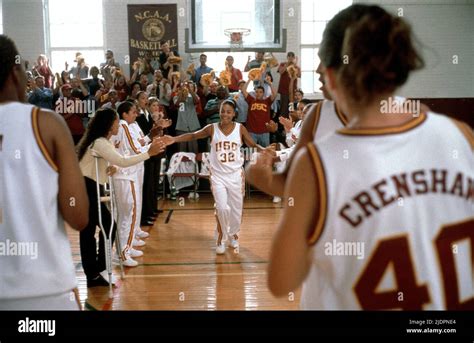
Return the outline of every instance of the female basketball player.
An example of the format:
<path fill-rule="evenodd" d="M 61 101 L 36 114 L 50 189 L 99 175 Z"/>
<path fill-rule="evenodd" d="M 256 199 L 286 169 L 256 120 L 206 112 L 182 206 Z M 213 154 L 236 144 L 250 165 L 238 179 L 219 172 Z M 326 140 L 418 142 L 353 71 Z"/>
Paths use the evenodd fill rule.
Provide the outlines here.
<path fill-rule="evenodd" d="M 193 133 L 188 133 L 175 137 L 165 136 L 164 140 L 167 145 L 194 140 L 211 137 L 210 166 L 210 174 L 211 187 L 215 202 L 217 223 L 216 232 L 217 239 L 216 254 L 224 254 L 226 247 L 224 243 L 227 239 L 229 246 L 235 248 L 239 247 L 238 236 L 241 222 L 243 201 L 245 186 L 244 175 L 242 167 L 244 159 L 240 150 L 244 142 L 250 148 L 255 148 L 259 151 L 264 149 L 255 143 L 244 126 L 234 121 L 236 114 L 236 103 L 230 99 L 222 101 L 220 109 L 220 122 L 208 125 L 202 129 Z"/>
<path fill-rule="evenodd" d="M 107 182 L 107 173 L 113 173 L 113 167 L 107 167 L 107 164 L 124 168 L 134 165 L 164 151 L 162 141 L 154 140 L 148 152 L 128 157 L 124 157 L 117 152 L 114 146 L 109 140 L 111 136 L 118 134 L 119 124 L 118 113 L 111 109 L 99 109 L 89 124 L 86 132 L 78 146 L 79 165 L 84 176 L 90 205 L 89 210 L 89 223 L 80 233 L 80 243 L 82 264 L 87 278 L 87 287 L 100 286 L 107 286 L 105 267 L 105 247 L 102 234 L 100 238 L 99 252 L 97 255 L 97 248 L 95 236 L 96 228 L 99 224 L 96 185 L 97 181 L 102 185 Z M 101 203 L 102 221 L 105 230 L 109 230 L 111 217 L 106 205 Z M 100 156 L 99 162 L 99 180 L 96 179 L 96 173 L 94 155 Z"/>
<path fill-rule="evenodd" d="M 468 126 L 432 112 L 417 115 L 394 111 L 385 112 L 381 104 L 394 96 L 394 91 L 406 82 L 410 72 L 420 68 L 423 63 L 412 42 L 410 29 L 403 19 L 393 16 L 378 6 L 354 5 L 338 13 L 327 25 L 319 53 L 325 69 L 325 77 L 328 89 L 338 105 L 353 118 L 349 126 L 318 141 L 317 148 L 312 142 L 296 154 L 285 189 L 285 196 L 292 197 L 294 206 L 285 208 L 273 245 L 269 270 L 269 287 L 275 295 L 284 295 L 303 284 L 302 307 L 306 309 L 398 309 L 410 310 L 433 309 L 474 309 L 472 293 L 462 299 L 457 288 L 468 289 L 472 283 L 471 254 L 466 250 L 453 256 L 453 243 L 463 240 L 472 241 L 474 165 L 474 135 Z M 350 63 L 344 64 L 340 56 L 348 56 Z M 452 160 L 453 149 L 462 157 Z"/>

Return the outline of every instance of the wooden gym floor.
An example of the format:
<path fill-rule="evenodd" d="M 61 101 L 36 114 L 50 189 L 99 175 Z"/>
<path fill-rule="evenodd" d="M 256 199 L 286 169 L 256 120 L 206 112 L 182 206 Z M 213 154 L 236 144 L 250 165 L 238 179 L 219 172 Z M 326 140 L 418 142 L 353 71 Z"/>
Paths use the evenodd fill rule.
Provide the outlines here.
<path fill-rule="evenodd" d="M 273 204 L 271 197 L 258 193 L 252 193 L 250 199 L 245 198 L 239 251 L 227 248 L 225 255 L 216 256 L 215 251 L 214 231 L 215 223 L 212 194 L 201 194 L 197 202 L 187 198 L 187 193 L 180 193 L 185 201 L 160 201 L 159 207 L 164 209 L 153 226 L 143 248 L 144 256 L 136 259 L 140 265 L 134 268 L 125 267 L 125 278 L 116 285 L 112 299 L 108 299 L 108 287 L 87 288 L 80 257 L 78 232 L 68 229 L 78 281 L 80 298 L 84 309 L 89 310 L 298 310 L 300 291 L 285 298 L 278 299 L 272 296 L 266 285 L 266 273 L 272 236 L 276 228 L 281 211 L 282 204 Z M 116 276 L 120 276 L 120 267 L 114 267 Z"/>

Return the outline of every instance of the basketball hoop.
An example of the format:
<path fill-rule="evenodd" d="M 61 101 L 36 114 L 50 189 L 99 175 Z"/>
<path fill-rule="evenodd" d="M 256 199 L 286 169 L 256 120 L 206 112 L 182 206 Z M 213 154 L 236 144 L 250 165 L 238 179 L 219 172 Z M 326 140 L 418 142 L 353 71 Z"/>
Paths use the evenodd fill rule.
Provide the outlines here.
<path fill-rule="evenodd" d="M 230 28 L 224 30 L 224 34 L 231 40 L 229 42 L 231 46 L 231 48 L 242 48 L 243 46 L 243 38 L 244 36 L 248 36 L 250 34 L 251 30 L 246 28 Z"/>

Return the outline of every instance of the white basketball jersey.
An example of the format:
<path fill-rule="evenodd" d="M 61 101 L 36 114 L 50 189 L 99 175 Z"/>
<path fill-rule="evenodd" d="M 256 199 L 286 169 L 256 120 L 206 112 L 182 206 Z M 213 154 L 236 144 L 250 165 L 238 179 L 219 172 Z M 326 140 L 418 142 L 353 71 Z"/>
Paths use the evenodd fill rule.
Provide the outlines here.
<path fill-rule="evenodd" d="M 242 142 L 240 130 L 240 123 L 235 123 L 235 126 L 232 132 L 226 136 L 219 127 L 219 123 L 213 123 L 213 134 L 211 142 L 210 156 L 209 157 L 211 173 L 218 173 L 223 174 L 236 172 L 241 170 L 244 160 L 241 151 Z"/>
<path fill-rule="evenodd" d="M 119 125 L 119 129 L 118 134 L 111 137 L 110 140 L 116 147 L 118 152 L 123 156 L 127 157 L 139 154 L 142 152 L 136 136 L 135 130 L 133 128 L 131 123 L 130 125 L 124 120 L 120 120 Z M 123 168 L 118 168 L 118 171 L 114 174 L 113 178 L 118 179 L 135 180 L 136 175 L 139 167 L 138 165 L 134 165 L 129 167 Z"/>
<path fill-rule="evenodd" d="M 331 134 L 347 125 L 348 121 L 344 114 L 339 110 L 334 102 L 329 100 L 324 100 L 318 103 L 316 109 L 317 112 L 314 118 L 313 129 L 312 131 L 314 136 L 313 141 L 315 142 L 320 139 L 329 134 Z"/>
<path fill-rule="evenodd" d="M 472 129 L 443 115 L 424 113 L 401 126 L 378 129 L 342 129 L 308 146 L 317 176 L 320 203 L 316 211 L 317 222 L 309 242 L 315 245 L 311 270 L 304 284 L 302 294 L 302 309 L 403 309 L 407 310 L 474 309 L 473 265 L 474 211 L 474 137 Z"/>
<path fill-rule="evenodd" d="M 0 299 L 9 299 L 52 295 L 69 291 L 76 287 L 76 279 L 70 246 L 63 219 L 58 208 L 58 176 L 57 168 L 44 145 L 41 138 L 37 121 L 39 109 L 35 106 L 18 103 L 8 103 L 0 106 Z"/>
<path fill-rule="evenodd" d="M 142 130 L 136 121 L 129 125 L 129 127 L 130 131 L 133 139 L 134 139 L 135 145 L 141 152 L 147 152 L 149 148 L 149 144 L 145 144 L 143 147 L 139 141 L 141 139 L 145 139 L 145 136 Z M 142 164 L 145 162 L 141 162 Z"/>

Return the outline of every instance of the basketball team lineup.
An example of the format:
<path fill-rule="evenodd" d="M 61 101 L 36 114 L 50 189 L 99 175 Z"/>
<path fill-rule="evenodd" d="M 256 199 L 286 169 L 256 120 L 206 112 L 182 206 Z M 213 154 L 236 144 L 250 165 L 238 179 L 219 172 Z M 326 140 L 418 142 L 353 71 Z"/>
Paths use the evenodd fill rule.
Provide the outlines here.
<path fill-rule="evenodd" d="M 472 26 L 473 3 L 454 0 L 432 5 L 416 0 L 410 6 L 386 1 L 373 4 L 358 1 L 264 0 L 221 1 L 183 0 L 152 4 L 107 0 L 85 1 L 92 13 L 84 33 L 91 41 L 73 36 L 64 38 L 54 25 L 75 25 L 73 13 L 65 14 L 71 0 L 28 0 L 21 4 L 3 0 L 0 53 L 0 311 L 58 310 L 62 311 L 161 310 L 335 310 L 474 311 L 474 130 L 473 45 L 462 29 Z M 41 13 L 46 30 L 32 25 L 45 41 L 32 45 L 10 19 L 27 7 Z M 452 22 L 444 37 L 435 36 L 441 29 L 426 30 L 430 21 L 443 22 Z M 437 87 L 444 73 L 456 74 L 456 83 Z M 107 14 L 126 23 L 111 35 L 113 28 Z"/>

